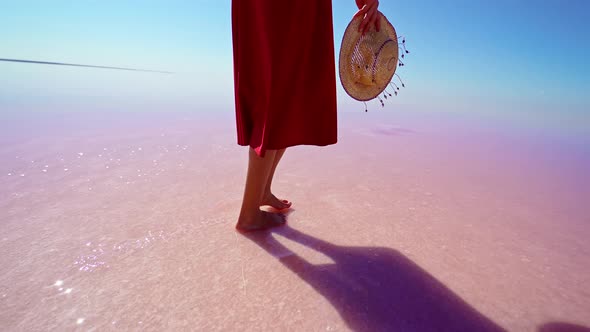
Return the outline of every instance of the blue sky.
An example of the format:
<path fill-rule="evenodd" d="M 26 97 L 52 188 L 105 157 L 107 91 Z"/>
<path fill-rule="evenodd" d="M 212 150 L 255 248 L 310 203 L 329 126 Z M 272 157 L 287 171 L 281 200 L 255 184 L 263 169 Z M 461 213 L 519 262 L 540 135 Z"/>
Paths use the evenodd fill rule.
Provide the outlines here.
<path fill-rule="evenodd" d="M 2 111 L 21 108 L 36 109 L 67 107 L 79 110 L 104 107 L 123 110 L 150 106 L 202 110 L 233 111 L 231 20 L 231 4 L 230 0 L 188 1 L 23 1 L 2 2 L 0 17 L 0 58 L 12 58 L 142 68 L 174 71 L 175 75 L 168 75 L 0 62 L 0 106 Z M 590 85 L 590 66 L 586 63 L 590 56 L 590 25 L 586 17 L 590 9 L 590 0 L 558 0 L 441 1 L 427 0 L 405 1 L 382 0 L 380 9 L 406 39 L 410 55 L 399 73 L 405 80 L 407 87 L 390 107 L 411 110 L 445 111 L 539 119 L 562 122 L 566 125 L 590 125 L 590 100 L 587 96 Z M 338 51 L 344 29 L 356 9 L 353 0 L 333 0 L 336 51 Z M 364 107 L 345 95 L 339 85 L 340 111 L 362 111 Z"/>

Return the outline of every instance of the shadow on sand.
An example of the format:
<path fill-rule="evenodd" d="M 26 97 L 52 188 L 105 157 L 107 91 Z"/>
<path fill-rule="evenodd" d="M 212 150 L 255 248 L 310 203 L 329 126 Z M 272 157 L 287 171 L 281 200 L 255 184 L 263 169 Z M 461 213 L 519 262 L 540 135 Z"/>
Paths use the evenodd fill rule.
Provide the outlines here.
<path fill-rule="evenodd" d="M 569 323 L 559 322 L 551 322 L 553 323 L 548 323 L 541 326 L 538 330 L 540 332 L 590 332 L 590 328 L 589 328 L 579 325 Z"/>
<path fill-rule="evenodd" d="M 281 263 L 323 295 L 334 306 L 348 326 L 355 331 L 487 331 L 506 331 L 473 308 L 427 272 L 396 250 L 380 247 L 352 247 L 338 246 L 313 237 L 285 225 L 270 232 L 251 233 L 244 235 L 281 261 Z M 311 264 L 284 246 L 273 237 L 275 233 L 315 250 L 331 258 L 335 264 L 319 265 Z M 563 322 L 549 322 L 538 327 L 538 332 L 590 332 L 587 327 Z"/>
<path fill-rule="evenodd" d="M 338 246 L 305 234 L 285 225 L 270 232 L 252 233 L 245 235 L 272 255 L 277 256 L 281 263 L 297 275 L 330 301 L 350 328 L 355 331 L 505 331 L 496 324 L 473 308 L 444 285 L 399 252 L 390 248 L 370 247 L 350 247 Z M 331 258 L 336 263 L 325 265 L 313 265 L 288 249 L 274 238 L 274 234 L 278 234 L 315 250 Z"/>

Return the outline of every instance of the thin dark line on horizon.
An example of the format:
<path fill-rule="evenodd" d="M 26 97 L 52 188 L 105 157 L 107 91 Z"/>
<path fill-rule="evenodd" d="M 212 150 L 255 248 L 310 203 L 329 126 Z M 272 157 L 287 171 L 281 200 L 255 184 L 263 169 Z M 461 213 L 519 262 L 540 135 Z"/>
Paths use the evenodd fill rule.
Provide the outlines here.
<path fill-rule="evenodd" d="M 92 65 L 76 64 L 56 62 L 40 61 L 30 60 L 12 59 L 8 59 L 0 58 L 0 61 L 8 62 L 27 63 L 39 64 L 56 65 L 68 66 L 83 67 L 93 68 L 110 69 L 120 70 L 133 71 L 151 72 L 158 73 L 173 74 L 173 72 L 165 71 L 154 70 L 138 69 L 134 68 L 116 67 L 104 66 Z"/>

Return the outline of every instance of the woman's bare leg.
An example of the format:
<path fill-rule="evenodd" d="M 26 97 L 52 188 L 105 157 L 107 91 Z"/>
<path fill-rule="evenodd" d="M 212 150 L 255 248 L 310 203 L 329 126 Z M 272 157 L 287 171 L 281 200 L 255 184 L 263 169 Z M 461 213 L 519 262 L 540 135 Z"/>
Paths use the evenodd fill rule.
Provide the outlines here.
<path fill-rule="evenodd" d="M 276 226 L 281 225 L 285 222 L 285 216 L 266 212 L 260 210 L 260 202 L 262 201 L 267 180 L 274 162 L 277 150 L 267 150 L 264 158 L 260 158 L 253 149 L 249 148 L 249 156 L 248 169 L 242 205 L 236 228 L 242 231 L 248 231 L 264 229 Z"/>
<path fill-rule="evenodd" d="M 288 208 L 291 206 L 291 202 L 284 200 L 279 200 L 276 196 L 272 194 L 271 189 L 272 182 L 276 168 L 278 164 L 286 149 L 280 149 L 282 150 L 277 150 L 275 155 L 273 164 L 270 171 L 269 175 L 264 192 L 262 202 L 261 200 L 261 205 L 269 205 L 276 209 L 280 210 Z"/>

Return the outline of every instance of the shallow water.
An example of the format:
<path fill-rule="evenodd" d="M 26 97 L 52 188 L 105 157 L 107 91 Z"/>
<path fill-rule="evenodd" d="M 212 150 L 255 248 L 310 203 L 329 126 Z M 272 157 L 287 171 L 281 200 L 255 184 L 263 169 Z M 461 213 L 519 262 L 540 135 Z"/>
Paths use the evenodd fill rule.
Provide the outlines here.
<path fill-rule="evenodd" d="M 566 326 L 590 326 L 590 292 L 587 287 L 590 270 L 589 219 L 586 207 L 590 193 L 590 151 L 582 139 L 502 127 L 481 120 L 378 112 L 339 115 L 339 143 L 330 147 L 296 147 L 288 150 L 278 169 L 273 191 L 295 202 L 286 226 L 273 232 L 244 237 L 233 230 L 240 204 L 245 176 L 247 149 L 235 145 L 235 126 L 231 114 L 163 112 L 139 113 L 59 113 L 3 114 L 0 138 L 0 331 L 76 330 L 275 330 L 338 331 L 417 330 L 494 330 L 529 331 Z"/>

